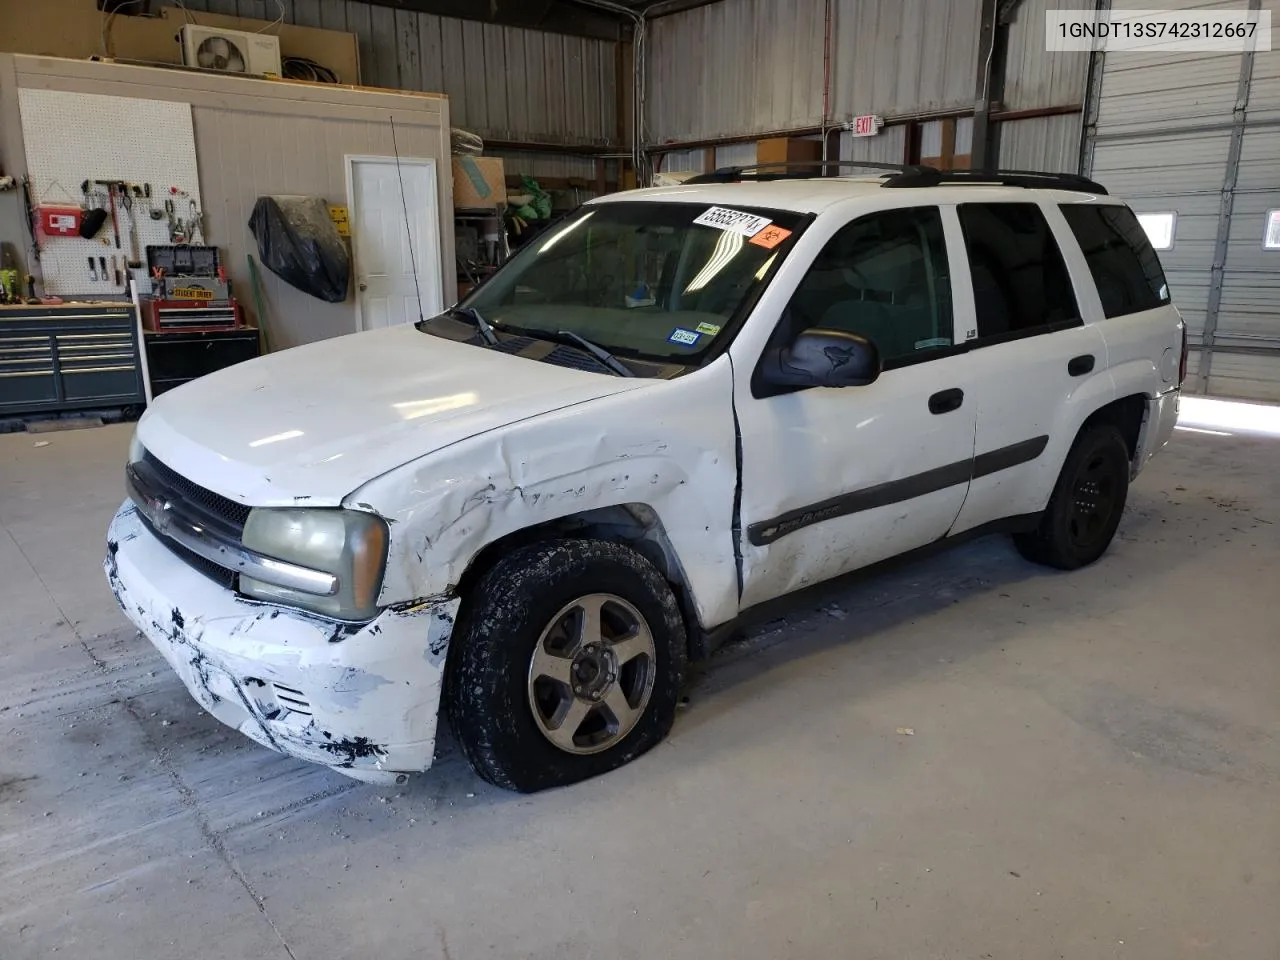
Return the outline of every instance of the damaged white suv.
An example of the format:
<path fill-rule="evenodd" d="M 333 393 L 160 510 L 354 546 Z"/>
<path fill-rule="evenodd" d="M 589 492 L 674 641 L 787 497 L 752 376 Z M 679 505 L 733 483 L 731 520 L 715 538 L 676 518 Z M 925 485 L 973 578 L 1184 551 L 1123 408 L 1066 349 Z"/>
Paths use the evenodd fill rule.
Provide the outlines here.
<path fill-rule="evenodd" d="M 768 600 L 950 537 L 1009 530 L 1027 558 L 1065 569 L 1098 559 L 1116 531 L 1130 480 L 1172 434 L 1185 362 L 1185 333 L 1156 258 L 1132 212 L 1081 177 L 1018 174 L 978 177 L 908 168 L 880 176 L 789 179 L 761 171 L 727 170 L 681 187 L 627 192 L 589 203 L 533 240 L 465 303 L 426 321 L 320 342 L 236 366 L 160 396 L 139 424 L 127 471 L 128 498 L 110 526 L 106 572 L 123 611 L 162 652 L 205 710 L 264 745 L 365 780 L 394 780 L 431 766 L 442 706 L 475 770 L 493 783 L 524 791 L 568 783 L 617 767 L 657 744 L 671 727 L 685 666 Z"/>

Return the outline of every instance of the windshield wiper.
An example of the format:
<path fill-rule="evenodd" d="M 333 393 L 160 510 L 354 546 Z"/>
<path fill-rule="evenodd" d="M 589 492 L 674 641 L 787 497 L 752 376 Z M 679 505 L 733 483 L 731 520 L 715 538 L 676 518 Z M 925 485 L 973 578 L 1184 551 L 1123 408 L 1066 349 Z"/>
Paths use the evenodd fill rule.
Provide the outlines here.
<path fill-rule="evenodd" d="M 477 329 L 487 346 L 495 346 L 499 342 L 493 327 L 475 307 L 463 307 L 453 306 L 445 312 L 451 315 L 463 317 L 469 319 Z"/>
<path fill-rule="evenodd" d="M 616 375 L 626 377 L 635 377 L 634 373 L 606 349 L 588 340 L 575 332 L 566 330 L 559 330 L 555 332 L 555 336 L 569 340 L 598 360 Z M 535 332 L 534 336 L 545 335 Z"/>

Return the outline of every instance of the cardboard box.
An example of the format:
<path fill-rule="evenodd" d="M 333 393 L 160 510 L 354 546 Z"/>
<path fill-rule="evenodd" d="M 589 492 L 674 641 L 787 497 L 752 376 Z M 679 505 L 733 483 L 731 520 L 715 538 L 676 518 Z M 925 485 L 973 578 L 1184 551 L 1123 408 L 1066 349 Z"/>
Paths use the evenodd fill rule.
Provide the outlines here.
<path fill-rule="evenodd" d="M 455 209 L 477 209 L 492 210 L 497 206 L 506 204 L 507 192 L 503 160 L 498 158 L 471 156 L 456 156 L 452 158 L 453 198 Z"/>

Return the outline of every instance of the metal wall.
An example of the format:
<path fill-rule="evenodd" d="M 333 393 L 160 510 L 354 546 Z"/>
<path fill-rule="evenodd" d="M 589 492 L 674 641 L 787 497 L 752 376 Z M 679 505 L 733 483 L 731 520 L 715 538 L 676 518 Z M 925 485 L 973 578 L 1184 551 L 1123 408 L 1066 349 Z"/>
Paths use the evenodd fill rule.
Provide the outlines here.
<path fill-rule="evenodd" d="M 1080 146 L 1082 118 L 1080 114 L 1072 113 L 1002 122 L 999 126 L 999 166 L 1005 169 L 1076 173 L 1079 168 Z"/>
<path fill-rule="evenodd" d="M 1163 54 L 1109 54 L 1102 59 L 1099 95 L 1091 106 L 1097 117 L 1086 138 L 1085 170 L 1131 202 L 1136 211 L 1177 212 L 1173 249 L 1160 253 L 1175 302 L 1187 320 L 1194 347 L 1187 387 L 1199 392 L 1280 401 L 1280 251 L 1263 250 L 1264 214 L 1280 203 L 1280 50 L 1249 55 L 1197 53 Z M 1275 20 L 1280 20 L 1280 0 L 1263 0 Z"/>
<path fill-rule="evenodd" d="M 821 124 L 823 103 L 825 0 L 723 0 L 682 13 L 659 18 L 651 22 L 647 43 L 647 131 L 649 142 L 680 141 L 815 127 Z M 981 0 L 832 0 L 831 116 L 839 122 L 871 111 L 891 118 L 972 107 Z"/>
<path fill-rule="evenodd" d="M 358 39 L 362 81 L 364 85 L 448 94 L 452 123 L 492 138 L 552 143 L 605 145 L 618 143 L 616 43 L 461 20 L 347 0 L 284 0 L 285 22 L 355 33 Z M 205 11 L 271 20 L 280 12 L 275 0 L 184 0 L 196 17 Z"/>
<path fill-rule="evenodd" d="M 1006 60 L 1006 76 L 1002 101 L 1007 110 L 1022 110 L 1083 104 L 1089 60 L 1088 52 L 1046 53 L 1045 21 L 1047 10 L 1093 10 L 1096 0 L 1022 0 L 1009 27 Z"/>

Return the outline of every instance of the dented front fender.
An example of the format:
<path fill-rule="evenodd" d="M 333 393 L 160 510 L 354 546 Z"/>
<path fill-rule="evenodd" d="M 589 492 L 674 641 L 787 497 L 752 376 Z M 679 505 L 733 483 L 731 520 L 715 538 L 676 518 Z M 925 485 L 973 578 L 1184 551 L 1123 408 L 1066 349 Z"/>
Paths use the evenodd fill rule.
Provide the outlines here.
<path fill-rule="evenodd" d="M 676 380 L 655 383 L 644 388 L 644 418 L 636 417 L 636 396 L 624 393 L 538 416 L 462 441 L 378 478 L 348 497 L 347 504 L 374 509 L 392 522 L 392 541 L 381 601 L 388 604 L 415 597 L 445 594 L 454 589 L 477 554 L 485 547 L 522 529 L 607 508 L 632 504 L 645 507 L 660 522 L 703 626 L 713 626 L 737 615 L 737 572 L 732 534 L 737 467 L 730 362 L 726 356 L 706 368 Z"/>

